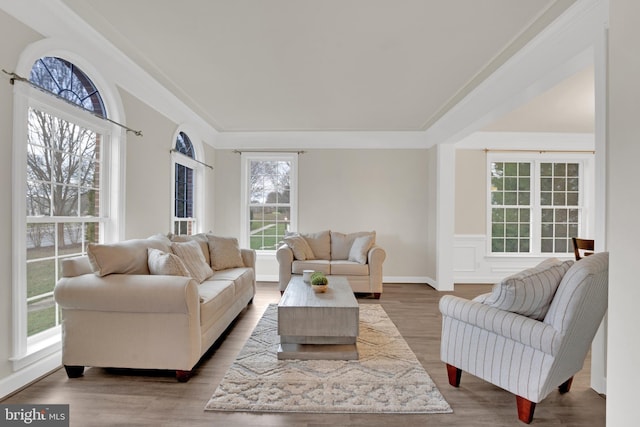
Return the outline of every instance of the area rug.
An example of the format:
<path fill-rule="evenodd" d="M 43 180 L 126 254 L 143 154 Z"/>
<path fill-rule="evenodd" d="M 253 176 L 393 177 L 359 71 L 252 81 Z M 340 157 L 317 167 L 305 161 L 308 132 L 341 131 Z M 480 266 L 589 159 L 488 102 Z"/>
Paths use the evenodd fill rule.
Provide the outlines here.
<path fill-rule="evenodd" d="M 292 412 L 315 413 L 401 413 L 405 414 L 448 413 L 452 410 L 382 307 L 376 304 L 360 304 L 360 331 L 357 344 L 359 353 L 359 360 L 348 361 L 288 360 L 277 360 L 279 340 L 277 333 L 277 305 L 271 304 L 267 309 L 250 337 L 205 407 L 205 411 Z"/>

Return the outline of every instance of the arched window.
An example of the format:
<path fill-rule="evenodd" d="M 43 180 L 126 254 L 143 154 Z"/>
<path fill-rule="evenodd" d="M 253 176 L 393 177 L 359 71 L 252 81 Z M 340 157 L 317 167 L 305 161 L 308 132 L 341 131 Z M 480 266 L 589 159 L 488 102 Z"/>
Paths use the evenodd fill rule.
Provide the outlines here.
<path fill-rule="evenodd" d="M 194 184 L 195 176 L 194 171 L 196 164 L 189 159 L 195 159 L 195 154 L 193 144 L 187 135 L 183 132 L 179 132 L 176 138 L 175 151 L 183 155 L 174 156 L 174 199 L 173 222 L 173 233 L 181 235 L 188 235 L 193 234 L 196 229 L 196 221 L 194 213 Z"/>
<path fill-rule="evenodd" d="M 28 78 L 32 84 L 42 88 L 42 92 L 21 86 L 16 93 L 18 105 L 25 105 L 26 129 L 16 120 L 14 148 L 19 153 L 14 164 L 16 178 L 27 192 L 16 204 L 16 208 L 24 213 L 19 216 L 15 233 L 16 285 L 21 296 L 14 314 L 16 320 L 15 359 L 20 359 L 42 347 L 38 344 L 59 334 L 60 316 L 53 297 L 54 286 L 61 274 L 62 259 L 86 254 L 87 244 L 103 242 L 104 228 L 113 226 L 109 221 L 109 179 L 110 175 L 109 146 L 111 127 L 107 122 L 94 116 L 106 118 L 107 112 L 101 96 L 91 79 L 72 62 L 56 57 L 46 56 L 34 61 Z"/>

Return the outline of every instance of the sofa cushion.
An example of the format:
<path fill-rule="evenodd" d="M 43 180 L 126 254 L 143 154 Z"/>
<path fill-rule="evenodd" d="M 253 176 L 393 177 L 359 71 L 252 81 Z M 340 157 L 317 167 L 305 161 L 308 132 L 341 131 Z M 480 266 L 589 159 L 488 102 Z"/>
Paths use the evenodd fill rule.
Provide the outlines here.
<path fill-rule="evenodd" d="M 190 277 L 190 273 L 180 258 L 174 254 L 161 251 L 157 249 L 148 248 L 148 266 L 149 270 L 152 275 L 162 275 L 183 276 Z"/>
<path fill-rule="evenodd" d="M 292 274 L 302 274 L 304 270 L 308 270 L 319 271 L 325 274 L 331 274 L 330 261 L 326 260 L 305 260 L 307 261 L 294 260 L 292 264 Z"/>
<path fill-rule="evenodd" d="M 331 260 L 331 253 L 330 232 L 331 231 L 327 230 L 316 233 L 300 233 L 301 236 L 305 238 L 311 249 L 316 259 L 327 260 Z"/>
<path fill-rule="evenodd" d="M 332 276 L 333 275 L 364 276 L 369 276 L 369 264 L 361 264 L 356 262 L 344 260 L 335 260 L 330 262 L 331 266 L 330 268 Z"/>
<path fill-rule="evenodd" d="M 494 286 L 491 293 L 481 295 L 474 300 L 499 309 L 516 313 L 538 320 L 544 319 L 560 282 L 573 263 L 572 259 L 563 262 L 555 258 L 550 258 L 531 268 L 508 277 Z"/>
<path fill-rule="evenodd" d="M 348 260 L 350 251 L 354 241 L 358 237 L 369 235 L 372 235 L 375 245 L 375 231 L 369 232 L 359 232 L 347 234 L 333 231 L 331 233 L 331 260 Z"/>
<path fill-rule="evenodd" d="M 93 272 L 100 277 L 110 274 L 142 274 L 149 275 L 149 270 L 147 260 L 147 249 L 151 247 L 163 251 L 169 251 L 169 249 L 163 241 L 153 238 L 148 239 L 133 239 L 111 244 L 88 244 L 87 253 Z"/>
<path fill-rule="evenodd" d="M 195 240 L 191 240 L 186 242 L 172 242 L 171 247 L 172 251 L 181 259 L 192 277 L 200 283 L 201 283 L 212 275 L 213 271 L 209 265 L 207 264 L 199 243 Z"/>
<path fill-rule="evenodd" d="M 368 252 L 374 244 L 374 236 L 370 235 L 363 235 L 355 238 L 350 250 L 348 260 L 357 262 L 364 265 L 367 261 Z"/>
<path fill-rule="evenodd" d="M 210 265 L 210 254 L 208 244 L 208 239 L 206 233 L 200 233 L 193 235 L 171 235 L 170 242 L 185 242 L 193 240 L 197 241 L 200 245 L 202 251 L 205 258 L 206 263 Z"/>
<path fill-rule="evenodd" d="M 210 325 L 214 323 L 219 319 L 221 315 L 225 313 L 228 307 L 234 303 L 235 296 L 233 280 L 207 280 L 198 286 L 198 290 L 200 298 L 200 322 L 203 329 L 207 329 Z"/>
<path fill-rule="evenodd" d="M 290 247 L 293 252 L 294 258 L 300 260 L 312 260 L 316 258 L 313 252 L 306 239 L 297 234 L 287 236 L 283 239 L 286 244 Z"/>
<path fill-rule="evenodd" d="M 210 253 L 211 265 L 214 271 L 222 270 L 230 268 L 243 267 L 244 264 L 237 239 L 235 238 L 220 237 L 208 234 L 208 244 Z"/>

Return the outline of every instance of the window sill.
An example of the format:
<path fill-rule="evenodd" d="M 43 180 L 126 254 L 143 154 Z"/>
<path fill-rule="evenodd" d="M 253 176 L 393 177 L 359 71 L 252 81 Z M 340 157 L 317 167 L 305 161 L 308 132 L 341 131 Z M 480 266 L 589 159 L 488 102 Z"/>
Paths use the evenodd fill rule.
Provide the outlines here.
<path fill-rule="evenodd" d="M 43 359 L 57 352 L 61 352 L 61 338 L 60 334 L 56 334 L 44 339 L 40 340 L 36 343 L 33 344 L 28 347 L 26 354 L 10 358 L 13 365 L 13 372 L 18 371 Z"/>

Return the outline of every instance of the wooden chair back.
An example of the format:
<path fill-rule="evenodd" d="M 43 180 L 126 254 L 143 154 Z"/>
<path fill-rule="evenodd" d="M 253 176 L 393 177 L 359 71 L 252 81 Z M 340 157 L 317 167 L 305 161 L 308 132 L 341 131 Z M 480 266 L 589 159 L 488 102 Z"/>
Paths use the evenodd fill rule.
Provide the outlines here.
<path fill-rule="evenodd" d="M 573 243 L 575 259 L 579 261 L 582 257 L 590 255 L 594 253 L 594 248 L 595 244 L 593 239 L 584 239 L 573 237 L 572 239 Z"/>

